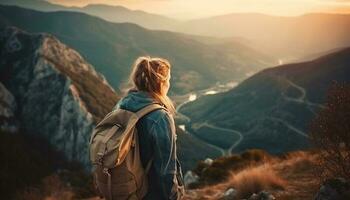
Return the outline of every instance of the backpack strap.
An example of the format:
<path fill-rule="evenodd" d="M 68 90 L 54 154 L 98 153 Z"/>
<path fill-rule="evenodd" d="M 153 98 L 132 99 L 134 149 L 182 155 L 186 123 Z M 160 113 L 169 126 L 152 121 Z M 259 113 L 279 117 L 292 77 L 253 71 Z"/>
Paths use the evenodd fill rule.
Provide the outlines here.
<path fill-rule="evenodd" d="M 163 106 L 157 103 L 155 103 L 150 105 L 149 105 L 136 112 L 136 116 L 137 114 L 138 119 L 140 119 L 145 115 L 155 110 L 160 109 L 165 109 L 165 110 L 167 109 Z M 152 157 L 148 162 L 145 169 L 145 174 L 149 174 L 148 173 L 151 167 L 152 163 L 154 159 L 153 156 Z"/>
<path fill-rule="evenodd" d="M 153 103 L 153 104 L 147 106 L 141 109 L 135 113 L 138 119 L 140 119 L 145 115 L 155 110 L 160 109 L 165 109 L 165 110 L 167 109 L 163 106 L 157 103 Z"/>

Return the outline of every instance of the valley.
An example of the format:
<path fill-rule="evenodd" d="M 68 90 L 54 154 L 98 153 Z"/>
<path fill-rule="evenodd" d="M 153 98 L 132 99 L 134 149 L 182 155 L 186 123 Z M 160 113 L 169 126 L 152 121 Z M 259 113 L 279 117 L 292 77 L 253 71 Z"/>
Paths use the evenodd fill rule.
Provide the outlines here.
<path fill-rule="evenodd" d="M 333 81 L 344 82 L 350 82 L 348 74 L 349 54 L 349 48 L 315 59 L 309 62 L 288 64 L 270 68 L 262 71 L 248 78 L 237 86 L 226 92 L 203 96 L 194 101 L 189 101 L 181 107 L 180 113 L 190 119 L 190 123 L 186 127 L 193 134 L 205 141 L 229 151 L 227 154 L 233 153 L 238 153 L 251 148 L 260 148 L 274 154 L 278 154 L 294 150 L 305 149 L 309 148 L 308 124 L 317 114 L 320 110 L 325 108 L 324 104 L 324 100 L 327 94 L 327 90 Z M 221 136 L 228 140 L 218 138 Z"/>

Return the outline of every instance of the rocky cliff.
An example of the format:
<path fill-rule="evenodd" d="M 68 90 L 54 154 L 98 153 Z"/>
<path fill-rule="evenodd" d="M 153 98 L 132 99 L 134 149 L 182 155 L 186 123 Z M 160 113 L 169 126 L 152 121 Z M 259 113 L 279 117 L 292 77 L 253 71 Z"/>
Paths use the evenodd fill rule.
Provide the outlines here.
<path fill-rule="evenodd" d="M 16 103 L 14 98 L 12 94 L 6 89 L 4 85 L 0 83 L 0 130 L 3 130 L 9 132 L 16 132 L 18 128 L 18 123 L 15 118 Z"/>
<path fill-rule="evenodd" d="M 63 152 L 67 159 L 73 161 L 78 161 L 86 165 L 89 163 L 88 156 L 88 141 L 93 127 L 114 105 L 118 99 L 116 93 L 109 85 L 103 76 L 96 72 L 93 67 L 89 64 L 75 51 L 62 43 L 54 37 L 48 34 L 31 34 L 13 27 L 8 27 L 0 30 L 0 81 L 5 85 L 0 87 L 1 91 L 0 100 L 0 106 L 9 108 L 7 109 L 1 109 L 0 115 L 13 119 L 15 114 L 21 128 L 24 132 L 29 134 L 34 133 L 46 139 L 59 151 Z M 2 120 L 0 124 L 4 124 Z"/>

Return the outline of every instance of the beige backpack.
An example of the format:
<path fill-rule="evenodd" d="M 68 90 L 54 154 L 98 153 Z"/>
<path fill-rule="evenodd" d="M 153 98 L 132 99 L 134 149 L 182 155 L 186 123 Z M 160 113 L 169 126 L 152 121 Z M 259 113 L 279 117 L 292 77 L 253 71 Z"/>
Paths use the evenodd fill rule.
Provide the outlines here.
<path fill-rule="evenodd" d="M 94 168 L 94 176 L 95 184 L 101 196 L 109 200 L 138 200 L 143 198 L 146 194 L 148 189 L 147 174 L 151 166 L 152 160 L 147 163 L 146 169 L 143 168 L 140 160 L 138 136 L 136 126 L 137 121 L 146 114 L 157 109 L 164 109 L 166 108 L 158 104 L 151 104 L 135 113 L 130 111 L 118 108 L 112 112 L 108 113 L 105 117 L 95 128 L 90 139 L 90 158 Z"/>

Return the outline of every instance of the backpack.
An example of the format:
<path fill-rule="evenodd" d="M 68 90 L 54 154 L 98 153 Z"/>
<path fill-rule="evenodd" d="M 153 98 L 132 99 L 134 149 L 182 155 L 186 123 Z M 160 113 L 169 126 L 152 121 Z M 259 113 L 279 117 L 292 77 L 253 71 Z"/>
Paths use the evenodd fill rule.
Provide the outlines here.
<path fill-rule="evenodd" d="M 90 159 L 94 168 L 93 172 L 95 185 L 100 195 L 108 200 L 137 200 L 141 199 L 146 195 L 148 188 L 147 174 L 151 166 L 152 158 L 147 164 L 146 169 L 143 168 L 140 158 L 138 136 L 136 126 L 137 121 L 142 118 L 146 114 L 158 109 L 164 109 L 166 108 L 158 104 L 154 103 L 143 108 L 137 112 L 133 112 L 119 108 L 107 114 L 102 121 L 97 124 L 92 133 L 90 140 Z"/>

